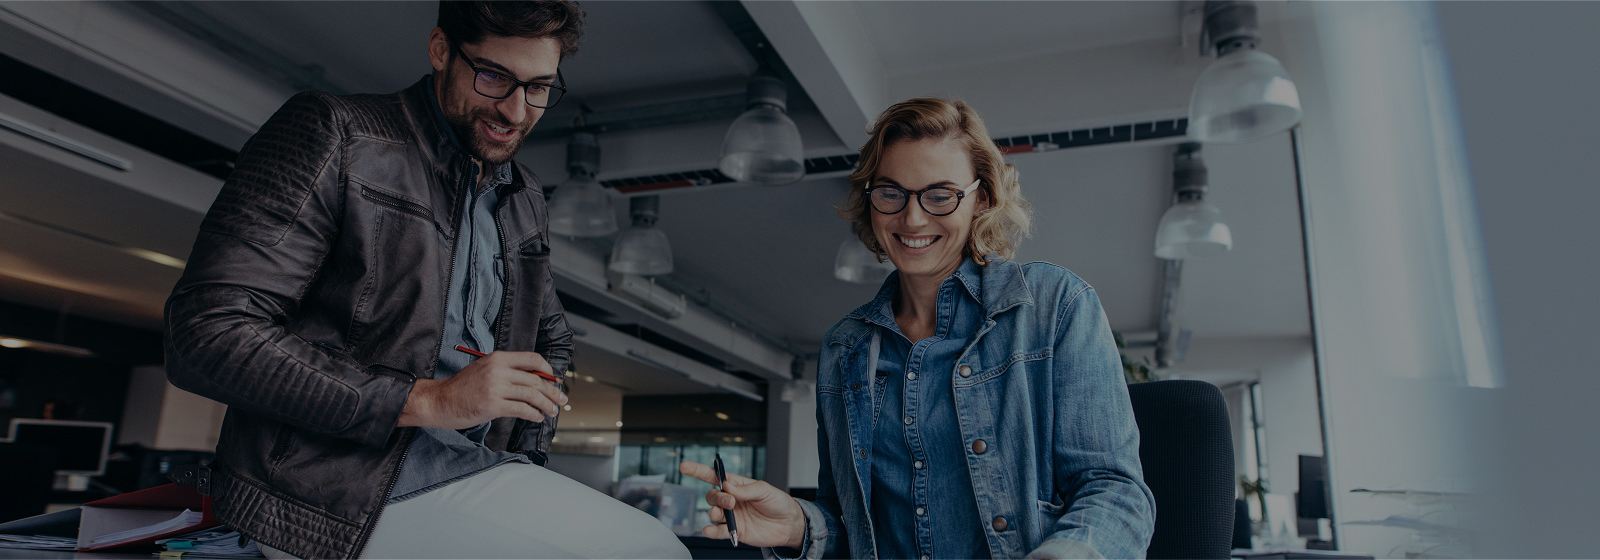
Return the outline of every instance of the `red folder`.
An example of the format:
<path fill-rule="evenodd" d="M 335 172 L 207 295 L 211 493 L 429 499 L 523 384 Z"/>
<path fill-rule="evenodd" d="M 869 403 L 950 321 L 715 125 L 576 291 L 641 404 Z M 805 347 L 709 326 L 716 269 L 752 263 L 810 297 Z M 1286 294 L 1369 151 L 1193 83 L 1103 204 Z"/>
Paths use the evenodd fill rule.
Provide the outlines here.
<path fill-rule="evenodd" d="M 168 484 L 122 494 L 87 503 L 82 506 L 78 540 L 78 551 L 97 551 L 124 547 L 153 546 L 156 540 L 178 536 L 215 527 L 221 524 L 213 515 L 211 498 L 200 494 L 193 487 Z M 138 536 L 96 543 L 96 539 L 111 534 L 143 527 L 153 527 L 170 522 L 186 509 L 203 514 L 199 521 L 175 524 L 158 531 L 142 531 Z"/>

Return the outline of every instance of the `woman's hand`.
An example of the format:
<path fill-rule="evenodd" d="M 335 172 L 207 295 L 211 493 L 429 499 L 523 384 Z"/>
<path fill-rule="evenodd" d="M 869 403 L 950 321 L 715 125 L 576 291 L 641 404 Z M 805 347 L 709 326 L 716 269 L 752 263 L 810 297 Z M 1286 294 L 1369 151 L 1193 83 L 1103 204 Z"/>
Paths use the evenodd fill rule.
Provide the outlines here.
<path fill-rule="evenodd" d="M 766 482 L 729 474 L 726 485 L 720 490 L 714 489 L 706 494 L 707 503 L 713 507 L 708 514 L 712 523 L 701 531 L 706 537 L 716 539 L 730 539 L 724 509 L 733 511 L 741 543 L 747 543 L 754 546 L 799 548 L 804 542 L 806 523 L 803 511 L 794 498 Z M 710 466 L 685 460 L 679 467 L 683 474 L 716 486 L 720 484 Z"/>

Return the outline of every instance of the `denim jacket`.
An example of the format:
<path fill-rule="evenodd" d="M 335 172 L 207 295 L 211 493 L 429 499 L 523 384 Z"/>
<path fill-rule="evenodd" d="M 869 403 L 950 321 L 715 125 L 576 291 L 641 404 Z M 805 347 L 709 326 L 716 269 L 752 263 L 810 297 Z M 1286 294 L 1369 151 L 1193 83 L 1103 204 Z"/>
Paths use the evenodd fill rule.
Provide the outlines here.
<path fill-rule="evenodd" d="M 951 377 L 960 435 L 967 452 L 967 467 L 990 553 L 995 557 L 1072 558 L 1094 557 L 1141 558 L 1151 538 L 1155 516 L 1153 496 L 1143 481 L 1138 452 L 1139 438 L 1111 331 L 1095 290 L 1072 272 L 1050 263 L 1020 264 L 991 257 L 980 276 L 985 320 L 959 359 Z M 800 554 L 807 558 L 837 557 L 876 558 L 872 524 L 864 496 L 872 455 L 873 374 L 870 370 L 873 327 L 866 321 L 871 303 L 842 318 L 823 338 L 817 386 L 817 413 L 820 462 L 818 501 L 799 501 L 806 515 L 807 537 Z"/>

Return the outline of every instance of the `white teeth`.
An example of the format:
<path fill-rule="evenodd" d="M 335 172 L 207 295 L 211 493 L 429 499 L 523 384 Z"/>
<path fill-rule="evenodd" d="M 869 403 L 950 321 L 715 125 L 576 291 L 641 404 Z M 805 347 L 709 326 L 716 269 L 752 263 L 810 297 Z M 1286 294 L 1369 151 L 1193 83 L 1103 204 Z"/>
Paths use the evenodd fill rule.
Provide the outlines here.
<path fill-rule="evenodd" d="M 511 128 L 505 128 L 497 126 L 491 124 L 487 125 L 492 131 L 498 134 L 507 134 L 511 132 Z"/>
<path fill-rule="evenodd" d="M 896 236 L 899 241 L 904 245 L 910 248 L 917 249 L 926 247 L 937 239 L 933 236 L 927 237 L 909 238 L 901 236 Z"/>

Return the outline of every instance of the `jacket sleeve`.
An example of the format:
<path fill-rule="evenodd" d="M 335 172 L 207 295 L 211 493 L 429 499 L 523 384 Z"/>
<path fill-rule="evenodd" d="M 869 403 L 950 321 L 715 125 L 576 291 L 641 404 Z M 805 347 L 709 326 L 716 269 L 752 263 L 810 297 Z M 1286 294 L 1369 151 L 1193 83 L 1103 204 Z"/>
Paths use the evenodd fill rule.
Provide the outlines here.
<path fill-rule="evenodd" d="M 1154 531 L 1155 499 L 1143 481 L 1139 452 L 1139 436 L 1113 337 L 1096 292 L 1086 284 L 1080 284 L 1066 297 L 1057 328 L 1055 388 L 1057 416 L 1052 445 L 1055 485 L 1068 506 L 1042 544 L 1029 554 L 1029 558 L 1142 558 Z"/>
<path fill-rule="evenodd" d="M 174 385 L 240 410 L 309 431 L 377 446 L 385 443 L 393 431 L 413 383 L 409 378 L 370 374 L 358 363 L 312 344 L 287 328 L 339 235 L 343 206 L 341 172 L 343 135 L 339 116 L 325 94 L 302 93 L 288 100 L 246 144 L 235 167 L 204 220 L 188 264 L 165 307 L 165 352 L 168 375 Z"/>
<path fill-rule="evenodd" d="M 543 314 L 540 319 L 534 349 L 546 360 L 557 375 L 563 375 L 572 368 L 574 345 L 574 339 L 556 290 L 551 269 L 547 265 L 539 282 Z M 544 465 L 560 417 L 554 417 L 539 423 L 518 419 L 514 422 L 509 450 L 526 453 L 538 464 Z M 540 225 L 547 240 L 549 235 L 547 223 Z M 539 216 L 547 216 L 547 212 L 540 211 Z M 525 178 L 532 175 L 524 173 Z"/>

